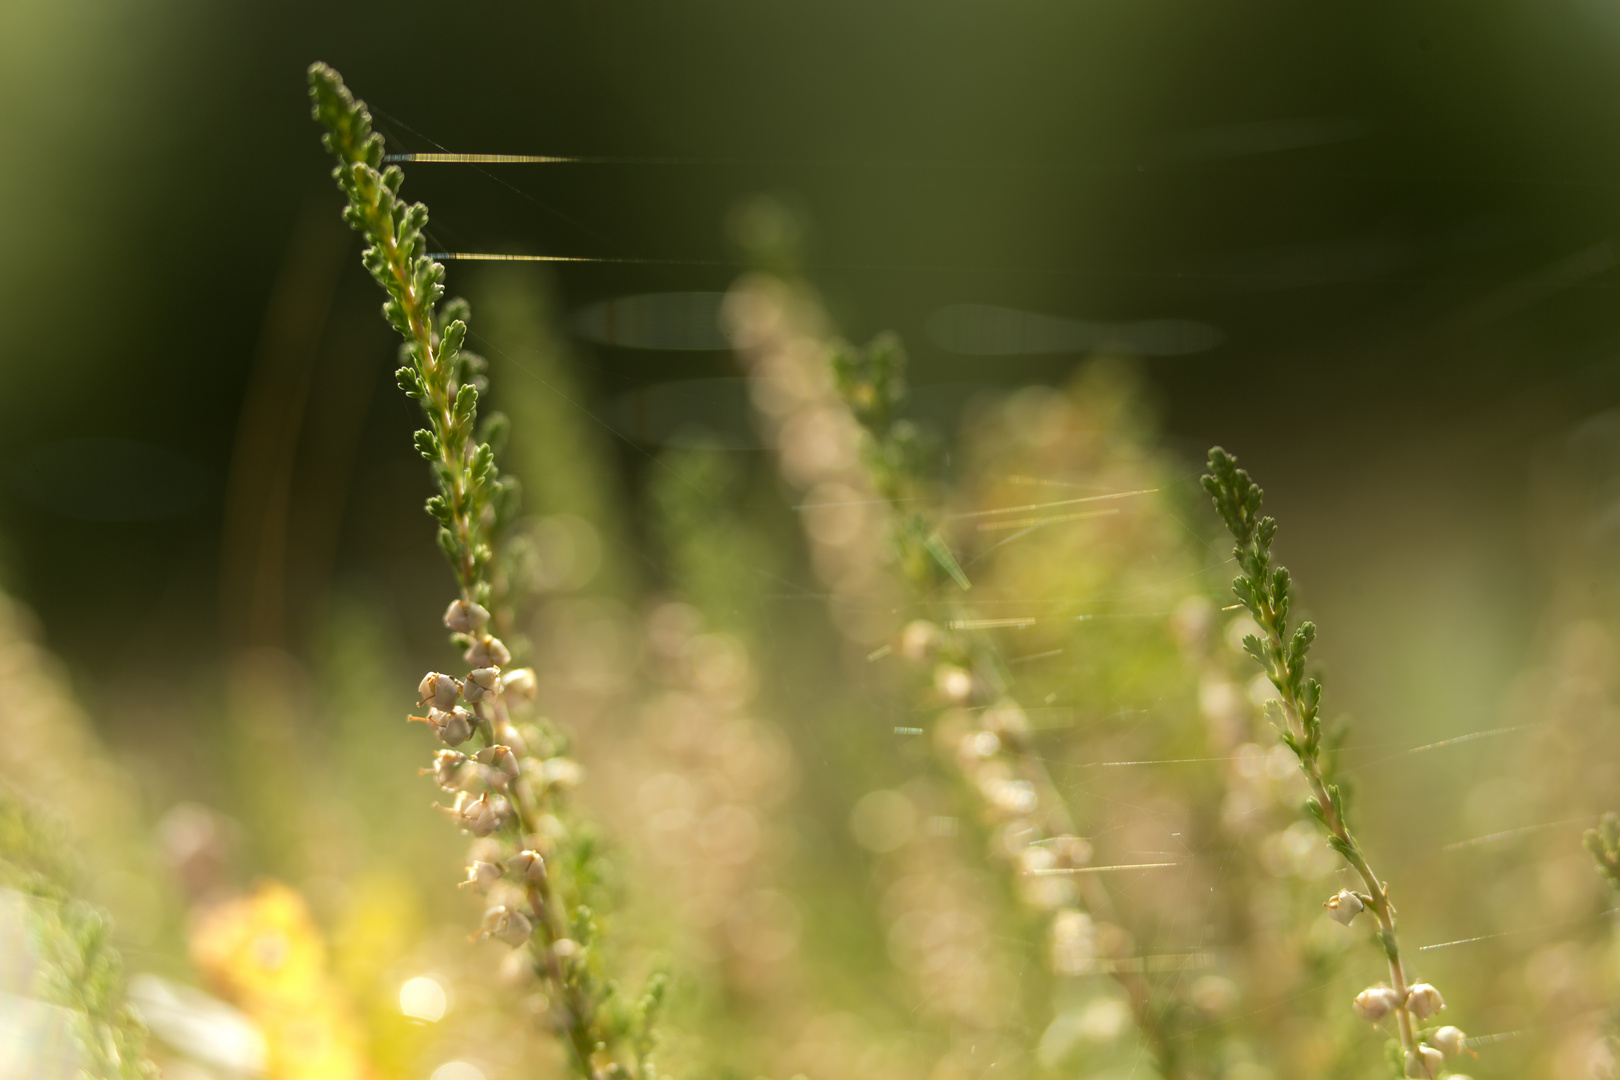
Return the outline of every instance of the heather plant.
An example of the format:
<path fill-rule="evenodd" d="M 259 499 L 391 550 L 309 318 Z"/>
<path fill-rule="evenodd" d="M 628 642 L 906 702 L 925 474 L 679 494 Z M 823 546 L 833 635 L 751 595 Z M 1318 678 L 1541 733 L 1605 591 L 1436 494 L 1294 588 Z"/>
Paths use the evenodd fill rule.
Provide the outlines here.
<path fill-rule="evenodd" d="M 487 266 L 473 278 L 468 292 L 480 312 L 479 342 L 484 343 L 494 398 L 509 422 L 502 456 L 507 474 L 520 480 L 523 490 L 523 516 L 513 523 L 506 541 L 513 597 L 573 594 L 629 598 L 639 581 L 627 556 L 624 498 L 605 440 L 611 437 L 585 405 L 590 391 L 581 378 L 582 359 L 560 330 L 551 281 L 534 267 L 519 265 Z"/>
<path fill-rule="evenodd" d="M 1167 859 L 1177 866 L 1119 873 L 1125 921 L 1151 978 L 1171 984 L 1190 1069 L 1226 1076 L 1258 1075 L 1258 1069 L 1328 1075 L 1342 1041 L 1321 1039 L 1341 1011 L 1331 990 L 1344 964 L 1344 929 L 1320 914 L 1319 882 L 1337 862 L 1295 818 L 1306 787 L 1286 748 L 1262 748 L 1246 657 L 1232 643 L 1234 626 L 1212 601 L 1204 536 L 1187 527 L 1196 496 L 1179 461 L 1161 449 L 1131 364 L 1107 357 L 1085 364 L 1065 388 L 1027 387 L 973 410 L 956 443 L 956 467 L 946 518 L 972 578 L 972 599 L 1002 618 L 981 632 L 996 638 L 1031 718 L 1031 736 L 1101 866 Z M 1081 967 L 1056 986 L 1057 1017 L 1041 1043 L 1049 1056 L 1068 1039 L 1072 1054 L 1100 1055 L 1086 1022 L 1109 1004 L 1107 982 Z M 1114 505 L 1073 501 L 1107 492 L 1144 492 Z"/>
<path fill-rule="evenodd" d="M 93 1080 L 148 1080 L 159 1075 L 145 1055 L 146 1030 L 125 998 L 123 962 L 111 943 L 112 928 L 106 913 L 72 893 L 72 872 L 63 857 L 64 838 L 0 787 L 0 939 L 6 946 L 0 958 L 0 990 L 14 996 L 3 1012 L 14 1044 L 3 1051 L 8 1067 L 42 1077 L 84 1077 Z"/>
<path fill-rule="evenodd" d="M 1399 1039 L 1390 1043 L 1390 1057 L 1398 1073 L 1407 1077 L 1437 1077 L 1449 1059 L 1466 1053 L 1464 1034 L 1453 1025 L 1427 1025 L 1446 1006 L 1440 991 L 1428 982 L 1413 980 L 1404 964 L 1388 884 L 1376 875 L 1349 824 L 1344 787 L 1335 780 L 1333 745 L 1321 716 L 1322 684 L 1307 673 L 1306 663 L 1317 632 L 1312 621 L 1289 624 L 1293 582 L 1286 568 L 1274 565 L 1271 551 L 1278 527 L 1274 518 L 1261 515 L 1262 491 L 1228 453 L 1218 447 L 1209 451 L 1209 471 L 1201 481 L 1236 544 L 1233 555 L 1239 569 L 1232 591 L 1261 632 L 1244 637 L 1244 648 L 1261 666 L 1277 694 L 1267 710 L 1282 742 L 1294 755 L 1311 791 L 1304 807 L 1327 834 L 1327 843 L 1355 872 L 1366 891 L 1344 888 L 1326 900 L 1327 911 L 1347 926 L 1365 911 L 1376 924 L 1375 939 L 1388 964 L 1389 981 L 1367 988 L 1355 997 L 1354 1011 L 1374 1024 L 1392 1016 Z"/>
<path fill-rule="evenodd" d="M 833 591 L 834 617 L 852 640 L 868 644 L 873 661 L 894 652 L 923 667 L 915 708 L 937 715 L 933 736 L 944 760 L 956 768 L 978 805 L 971 816 L 990 853 L 1010 871 L 1010 891 L 1050 937 L 1048 961 L 1058 976 L 1105 974 L 1119 984 L 1133 1020 L 1167 1076 L 1202 1075 L 1212 1067 L 1176 1030 L 1185 1008 L 1175 995 L 1180 979 L 1151 980 L 1103 875 L 1120 868 L 1091 866 L 1092 844 L 1078 836 L 1072 812 L 1048 772 L 1046 751 L 1015 694 L 1010 668 L 992 633 L 1025 621 L 982 617 L 971 604 L 972 578 L 945 534 L 940 486 L 928 476 L 928 440 L 896 412 L 904 390 L 904 353 L 896 338 L 883 336 L 864 349 L 835 343 L 809 290 L 764 275 L 740 283 L 731 301 L 732 331 L 756 381 L 753 397 L 778 447 L 785 477 L 802 491 L 813 560 Z M 1069 500 L 1067 521 L 1089 517 L 1121 493 Z M 1013 521 L 1027 530 L 1037 523 Z"/>
<path fill-rule="evenodd" d="M 609 794 L 619 832 L 634 849 L 644 878 L 664 880 L 670 891 L 645 913 L 673 954 L 683 987 L 671 1048 L 691 1072 L 778 1071 L 794 1042 L 796 1022 L 807 1011 L 802 899 L 790 896 L 781 877 L 792 842 L 788 818 L 798 778 L 795 755 L 773 718 L 760 636 L 765 628 L 757 574 L 773 560 L 756 527 L 739 509 L 745 477 L 727 454 L 709 446 L 694 446 L 663 451 L 648 484 L 648 517 L 664 568 L 663 588 L 646 602 L 641 617 L 642 682 L 633 727 L 615 749 L 617 790 Z"/>
<path fill-rule="evenodd" d="M 900 629 L 905 580 L 894 572 L 895 548 L 888 542 L 885 503 L 860 459 L 860 427 L 836 391 L 827 357 L 832 335 L 820 303 L 802 282 L 758 273 L 736 284 L 726 302 L 727 329 L 746 367 L 759 424 L 785 482 L 798 494 L 811 565 L 828 592 L 828 612 L 861 670 L 872 666 L 863 658 L 884 646 Z M 996 931 L 1001 900 L 983 882 L 967 836 L 958 836 L 949 802 L 925 786 L 905 794 L 882 788 L 856 804 L 851 821 L 866 847 L 878 853 L 889 951 L 917 1002 L 912 1011 L 931 1020 L 928 1043 L 940 1069 L 951 1071 L 1024 1060 L 1028 1038 L 1021 1030 L 1020 957 Z M 895 844 L 891 838 L 895 821 L 933 821 L 935 825 L 918 831 L 918 843 Z M 871 743 L 871 731 L 846 734 L 866 755 L 895 752 Z M 890 715 L 910 716 L 910 703 L 885 706 Z"/>
<path fill-rule="evenodd" d="M 986 542 L 975 552 L 947 538 L 941 492 L 930 492 L 920 436 L 914 426 L 895 416 L 906 391 L 903 350 L 895 338 L 881 337 L 866 348 L 842 345 L 833 351 L 834 382 L 865 431 L 861 452 L 876 486 L 894 508 L 893 536 L 901 566 L 914 585 L 916 615 L 896 637 L 902 655 L 927 672 L 928 692 L 937 706 L 935 739 L 982 802 L 982 818 L 990 829 L 991 852 L 1011 864 L 1020 900 L 1047 927 L 1051 966 L 1059 976 L 1111 975 L 1127 997 L 1136 1026 L 1150 1045 L 1164 1077 L 1190 1077 L 1210 1072 L 1185 1030 L 1186 1004 L 1176 990 L 1179 980 L 1152 980 L 1148 961 L 1104 875 L 1113 871 L 1093 861 L 1093 844 L 1079 836 L 1070 802 L 1050 775 L 1051 746 L 1017 699 L 1016 679 L 996 633 L 1018 627 L 1028 618 L 1001 608 L 991 618 L 975 607 L 965 561 L 977 571 L 982 555 L 994 555 L 1004 538 Z M 981 526 L 1007 526 L 977 536 L 1008 535 L 1119 514 L 1115 507 L 1097 508 L 1141 489 L 1106 489 L 1111 475 L 1099 469 L 1088 478 L 1107 493 L 968 509 L 961 516 Z M 1157 858 L 1138 870 L 1158 870 L 1182 860 Z M 1123 574 L 1112 584 L 1130 593 Z M 1040 644 L 1029 644 L 1029 654 L 1043 653 Z M 1019 590 L 995 596 L 1028 596 Z M 1188 957 L 1172 957 L 1170 968 Z"/>
<path fill-rule="evenodd" d="M 652 1023 L 662 996 L 662 979 L 655 976 L 642 996 L 630 1001 L 598 973 L 600 954 L 595 917 L 587 902 L 598 879 L 599 848 L 591 832 L 570 821 L 565 795 L 582 777 L 559 732 L 538 718 L 524 719 L 523 710 L 536 694 L 533 670 L 513 667 L 511 651 L 492 631 L 510 619 L 499 584 L 497 544 L 516 510 L 516 486 L 500 477 L 493 460 L 504 421 L 494 415 L 479 428 L 477 402 L 484 384 L 482 359 L 465 350 L 467 305 L 453 300 L 441 307 L 443 266 L 425 255 L 426 208 L 400 200 L 401 170 L 383 166 L 383 139 L 371 129 L 370 116 L 331 69 L 318 63 L 309 70 L 314 117 L 326 130 L 323 141 L 338 162 L 333 174 L 349 201 L 344 217 L 368 242 L 363 263 L 387 293 L 383 315 L 405 340 L 398 384 L 425 412 L 430 425 L 416 433 L 415 447 L 430 464 L 439 492 L 427 502 L 459 590 L 443 620 L 470 671 L 463 679 L 431 671 L 419 686 L 424 723 L 444 745 L 427 771 L 455 801 L 443 809 L 455 824 L 476 838 L 466 884 L 489 897 L 480 934 L 521 950 L 546 990 L 542 1007 L 565 1045 L 572 1069 L 582 1079 L 652 1076 Z M 470 754 L 455 748 L 472 741 L 480 747 Z"/>

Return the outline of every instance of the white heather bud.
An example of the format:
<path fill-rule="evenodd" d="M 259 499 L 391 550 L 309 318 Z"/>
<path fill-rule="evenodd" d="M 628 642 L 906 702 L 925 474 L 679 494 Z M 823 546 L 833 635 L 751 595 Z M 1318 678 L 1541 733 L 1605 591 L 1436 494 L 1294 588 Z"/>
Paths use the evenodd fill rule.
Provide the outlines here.
<path fill-rule="evenodd" d="M 510 747 L 519 758 L 529 755 L 528 744 L 515 725 L 508 722 L 495 725 L 494 733 L 500 742 Z"/>
<path fill-rule="evenodd" d="M 1008 739 L 1014 739 L 1027 733 L 1028 729 L 1027 715 L 1015 701 L 1003 700 L 986 710 L 983 717 L 983 723 L 986 730 L 996 733 Z"/>
<path fill-rule="evenodd" d="M 510 748 L 504 745 L 494 745 L 478 751 L 475 759 L 481 764 L 489 767 L 509 780 L 517 777 L 519 773 L 518 760 Z"/>
<path fill-rule="evenodd" d="M 504 906 L 496 906 L 487 910 L 483 918 L 482 931 L 485 936 L 494 937 L 514 947 L 520 946 L 529 940 L 533 929 L 532 923 L 528 917 L 520 911 Z"/>
<path fill-rule="evenodd" d="M 495 695 L 500 690 L 500 670 L 494 667 L 480 667 L 471 671 L 465 681 L 462 691 L 468 702 L 477 703 Z"/>
<path fill-rule="evenodd" d="M 571 759 L 560 757 L 546 759 L 542 766 L 542 775 L 547 785 L 564 790 L 570 790 L 578 786 L 585 776 L 583 767 Z"/>
<path fill-rule="evenodd" d="M 427 717 L 409 717 L 411 721 L 424 722 L 431 727 L 441 742 L 453 747 L 461 744 L 471 737 L 473 729 L 473 717 L 463 708 L 457 707 L 447 711 L 435 708 L 430 709 Z"/>
<path fill-rule="evenodd" d="M 1415 1051 L 1406 1051 L 1404 1077 L 1425 1080 L 1436 1077 L 1444 1061 L 1442 1052 L 1424 1044 Z"/>
<path fill-rule="evenodd" d="M 973 690 L 973 679 L 968 671 L 954 665 L 942 664 L 935 670 L 934 683 L 936 691 L 948 702 L 959 704 L 967 700 Z"/>
<path fill-rule="evenodd" d="M 476 836 L 488 836 L 499 828 L 507 811 L 505 800 L 497 796 L 493 797 L 486 793 L 473 800 L 464 792 L 459 792 L 452 808 L 440 805 L 439 809 L 449 815 L 459 827 Z"/>
<path fill-rule="evenodd" d="M 1355 916 L 1365 910 L 1365 905 L 1357 894 L 1345 888 L 1323 904 L 1330 917 L 1342 925 L 1349 926 Z"/>
<path fill-rule="evenodd" d="M 462 887 L 470 886 L 481 893 L 486 892 L 503 877 L 501 867 L 495 863 L 479 860 L 471 863 L 467 869 L 467 879 L 461 883 Z"/>
<path fill-rule="evenodd" d="M 464 654 L 465 661 L 475 667 L 504 667 L 511 659 L 509 651 L 499 639 L 485 633 L 477 637 Z"/>
<path fill-rule="evenodd" d="M 1354 998 L 1353 1008 L 1359 1017 L 1375 1023 L 1387 1016 L 1399 1002 L 1396 992 L 1388 986 L 1379 985 L 1365 989 Z"/>
<path fill-rule="evenodd" d="M 444 623 L 450 630 L 460 633 L 473 633 L 485 624 L 489 617 L 489 612 L 480 605 L 459 599 L 452 602 L 447 609 L 444 616 Z"/>
<path fill-rule="evenodd" d="M 997 734 L 991 731 L 978 731 L 965 736 L 965 750 L 968 755 L 975 758 L 992 758 L 1001 750 L 1001 741 Z"/>
<path fill-rule="evenodd" d="M 1408 992 L 1407 1007 L 1418 1019 L 1425 1019 L 1436 1014 L 1446 1007 L 1439 991 L 1429 983 L 1418 983 L 1411 986 Z"/>
<path fill-rule="evenodd" d="M 1033 787 L 1027 780 L 1017 780 L 993 779 L 981 787 L 994 808 L 1011 815 L 1026 815 L 1034 812 L 1038 805 L 1038 797 Z"/>
<path fill-rule="evenodd" d="M 1052 838 L 1048 843 L 1057 855 L 1059 864 L 1070 868 L 1083 867 L 1090 863 L 1093 853 L 1093 847 L 1090 841 L 1080 837 L 1064 835 Z"/>
<path fill-rule="evenodd" d="M 582 947 L 574 940 L 566 938 L 559 938 L 554 943 L 552 949 L 555 955 L 561 960 L 565 962 L 579 957 L 583 951 Z"/>
<path fill-rule="evenodd" d="M 920 664 L 926 660 L 938 646 L 941 636 L 937 626 L 926 620 L 914 620 L 906 625 L 901 632 L 899 640 L 898 649 L 902 657 L 911 662 Z"/>
<path fill-rule="evenodd" d="M 462 687 L 451 676 L 437 672 L 429 672 L 419 684 L 419 704 L 432 706 L 442 710 L 449 710 L 455 706 Z"/>
<path fill-rule="evenodd" d="M 1448 1025 L 1437 1029 L 1427 1039 L 1448 1057 L 1457 1057 L 1466 1050 L 1466 1036 L 1458 1027 Z"/>
<path fill-rule="evenodd" d="M 501 673 L 500 688 L 503 693 L 512 695 L 522 700 L 529 701 L 535 698 L 537 690 L 537 680 L 533 668 L 522 668 Z"/>
<path fill-rule="evenodd" d="M 546 875 L 544 860 L 538 852 L 531 850 L 523 850 L 506 861 L 507 869 L 519 879 L 535 883 L 543 882 Z"/>
<path fill-rule="evenodd" d="M 452 750 L 441 750 L 435 755 L 433 768 L 422 772 L 432 772 L 437 783 L 446 790 L 455 790 L 460 787 L 462 772 L 469 760 L 465 754 Z"/>
<path fill-rule="evenodd" d="M 1051 943 L 1052 961 L 1056 971 L 1063 974 L 1077 974 L 1087 971 L 1092 965 L 1097 953 L 1095 926 L 1089 914 L 1070 908 L 1058 911 L 1051 924 Z"/>
<path fill-rule="evenodd" d="M 1025 875 L 1034 875 L 1051 869 L 1056 865 L 1057 859 L 1056 853 L 1047 845 L 1031 845 L 1022 849 L 1016 857 L 1019 868 Z"/>

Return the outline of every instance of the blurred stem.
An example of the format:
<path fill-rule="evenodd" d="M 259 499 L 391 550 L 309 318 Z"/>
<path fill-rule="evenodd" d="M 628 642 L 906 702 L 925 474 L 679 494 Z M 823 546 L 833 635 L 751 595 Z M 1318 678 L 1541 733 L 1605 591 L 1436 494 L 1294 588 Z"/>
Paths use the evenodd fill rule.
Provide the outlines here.
<path fill-rule="evenodd" d="M 1128 996 L 1137 1026 L 1153 1047 L 1165 1080 L 1181 1080 L 1185 1075 L 1178 1050 L 1168 1024 L 1155 1005 L 1151 983 L 1139 972 L 1125 970 L 1115 963 L 1111 974 Z M 1005 751 L 1014 759 L 1022 776 L 1033 786 L 1047 833 L 1055 837 L 1076 835 L 1076 826 L 1067 802 L 1053 781 L 1044 761 L 1023 733 L 1002 732 L 999 736 Z M 1011 701 L 999 651 L 981 630 L 967 631 L 970 651 L 977 669 L 994 677 L 996 694 Z M 1092 917 L 1118 925 L 1119 918 L 1111 893 L 1097 874 L 1078 874 L 1077 886 Z M 945 622 L 971 623 L 973 610 L 963 604 L 952 604 Z"/>
<path fill-rule="evenodd" d="M 939 531 L 938 510 L 922 511 L 919 507 L 937 507 L 937 499 L 928 489 L 917 431 L 895 415 L 905 395 L 906 354 L 897 336 L 885 333 L 864 347 L 839 344 L 830 351 L 832 373 L 844 406 L 864 430 L 868 442 L 861 455 L 869 485 L 885 500 L 894 518 L 895 545 L 916 599 L 939 625 L 968 628 L 978 622 L 970 605 L 952 595 L 971 586 Z M 999 747 L 1034 793 L 1036 808 L 1028 817 L 1052 839 L 1076 835 L 1068 805 L 1021 728 L 996 730 Z M 1185 1074 L 1167 1010 L 1158 1009 L 1149 980 L 1121 963 L 1129 957 L 1110 957 L 1110 972 L 1129 997 L 1138 1029 L 1151 1045 L 1166 1080 L 1181 1080 Z M 1008 689 L 1009 679 L 998 648 L 982 630 L 963 629 L 959 646 L 987 689 L 985 705 L 1008 704 L 1023 713 Z M 1098 875 L 1081 873 L 1076 887 L 1092 916 L 1117 925 L 1117 915 L 1108 888 Z M 979 790 L 972 777 L 962 769 L 969 791 Z"/>

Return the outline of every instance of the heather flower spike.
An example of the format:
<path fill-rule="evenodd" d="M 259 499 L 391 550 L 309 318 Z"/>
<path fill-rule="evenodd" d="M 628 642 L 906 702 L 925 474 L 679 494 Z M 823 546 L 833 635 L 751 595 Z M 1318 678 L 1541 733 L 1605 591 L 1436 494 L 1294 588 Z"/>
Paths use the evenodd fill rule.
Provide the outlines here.
<path fill-rule="evenodd" d="M 782 395 L 800 399 L 794 420 L 774 416 L 784 474 L 796 483 L 819 472 L 830 477 L 830 466 L 802 461 L 790 434 L 800 421 L 842 414 L 858 434 L 863 486 L 887 505 L 889 558 L 926 616 L 889 635 L 888 649 L 924 669 L 931 683 L 920 704 L 946 718 L 968 713 L 968 731 L 947 741 L 958 749 L 956 763 L 982 814 L 996 825 L 994 855 L 1009 862 L 1021 898 L 1049 920 L 1054 968 L 1060 973 L 1079 973 L 1106 956 L 1106 968 L 1125 993 L 1135 1024 L 1152 1048 L 1166 1080 L 1184 1080 L 1192 1074 L 1175 990 L 1165 994 L 1136 968 L 1128 934 L 1118 926 L 1114 902 L 1100 875 L 1079 875 L 1071 883 L 1060 876 L 1079 867 L 1066 858 L 1080 851 L 1079 844 L 1047 845 L 1076 831 L 1070 810 L 1029 736 L 1027 718 L 1007 685 L 1006 661 L 991 638 L 981 633 L 962 597 L 973 585 L 942 531 L 945 521 L 929 493 L 924 444 L 915 426 L 896 415 L 905 393 L 906 352 L 897 336 L 884 333 L 863 348 L 839 342 L 800 352 L 790 335 L 769 331 L 750 344 L 752 333 L 740 319 L 733 331 L 761 387 L 771 387 L 783 372 L 806 362 L 819 366 L 804 382 L 782 380 Z M 810 388 L 822 385 L 828 363 L 839 401 Z M 1077 917 L 1096 920 L 1097 935 L 1073 933 Z M 758 327 L 777 321 L 761 303 Z M 835 596 L 848 586 L 829 573 Z M 866 579 L 849 572 L 843 582 Z M 1095 943 L 1099 955 L 1086 957 Z"/>
<path fill-rule="evenodd" d="M 336 159 L 333 175 L 348 201 L 343 217 L 367 242 L 362 262 L 385 292 L 384 316 L 405 341 L 396 382 L 421 407 L 428 425 L 415 433 L 414 446 L 428 463 L 438 491 L 426 501 L 459 593 L 447 606 L 442 620 L 472 670 L 463 681 L 432 671 L 418 684 L 418 699 L 428 715 L 410 718 L 426 724 L 451 748 L 476 738 L 483 744 L 473 755 L 441 750 L 428 770 L 440 787 L 456 793 L 453 805 L 438 808 L 464 831 L 501 850 L 499 861 L 481 855 L 471 862 L 466 883 L 481 891 L 494 887 L 509 864 L 524 896 L 524 909 L 501 904 L 486 911 L 481 934 L 527 950 L 533 969 L 542 974 L 551 1024 L 567 1046 L 570 1069 L 577 1080 L 652 1080 L 652 1027 L 662 992 L 662 978 L 654 975 L 633 1020 L 626 1022 L 610 1004 L 615 987 L 597 977 L 590 962 L 560 963 L 559 951 L 582 916 L 581 879 L 595 879 L 589 850 L 566 873 L 550 872 L 530 847 L 532 837 L 549 834 L 540 823 L 559 821 L 560 795 L 583 778 L 579 766 L 566 759 L 520 761 L 531 743 L 517 734 L 507 707 L 534 700 L 537 688 L 533 670 L 506 671 L 512 652 L 490 629 L 505 622 L 494 582 L 499 538 L 517 510 L 517 487 L 496 469 L 492 437 L 504 422 L 495 415 L 478 424 L 484 361 L 466 350 L 468 305 L 455 299 L 442 305 L 444 268 L 426 254 L 427 208 L 401 199 L 402 170 L 384 163 L 383 138 L 372 130 L 370 115 L 331 68 L 317 62 L 308 70 L 314 117 L 325 130 L 323 143 Z M 518 779 L 530 770 L 544 781 L 530 786 Z M 475 796 L 463 786 L 493 788 Z"/>
<path fill-rule="evenodd" d="M 1433 1015 L 1445 1006 L 1438 991 L 1428 983 L 1408 984 L 1396 932 L 1395 913 L 1386 883 L 1375 874 L 1349 826 L 1343 791 L 1330 780 L 1332 762 L 1324 759 L 1320 683 L 1306 673 L 1306 662 L 1317 630 L 1308 620 L 1292 628 L 1288 619 L 1294 592 L 1287 569 L 1273 565 L 1271 548 L 1277 531 L 1276 519 L 1261 515 L 1262 490 L 1227 452 L 1218 447 L 1211 449 L 1202 485 L 1236 543 L 1232 553 L 1240 571 L 1233 583 L 1233 593 L 1263 633 L 1244 638 L 1243 647 L 1262 668 L 1277 695 L 1274 705 L 1281 740 L 1295 756 L 1312 792 L 1305 807 L 1327 833 L 1327 842 L 1361 878 L 1367 892 L 1352 894 L 1346 889 L 1327 903 L 1331 916 L 1346 924 L 1356 913 L 1349 900 L 1372 912 L 1379 924 L 1377 938 L 1389 966 L 1390 999 L 1369 989 L 1356 999 L 1356 1012 L 1374 1021 L 1394 1012 L 1408 1076 L 1434 1076 L 1440 1052 L 1420 1045 L 1417 1021 Z"/>

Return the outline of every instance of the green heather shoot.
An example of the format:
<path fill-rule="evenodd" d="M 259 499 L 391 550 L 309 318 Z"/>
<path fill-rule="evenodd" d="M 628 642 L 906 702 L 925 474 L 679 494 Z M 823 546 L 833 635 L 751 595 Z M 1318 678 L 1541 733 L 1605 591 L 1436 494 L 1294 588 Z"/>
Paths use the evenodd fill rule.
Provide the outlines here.
<path fill-rule="evenodd" d="M 1296 757 L 1311 790 L 1304 807 L 1327 834 L 1327 844 L 1355 870 L 1365 890 L 1342 889 L 1324 903 L 1335 919 L 1348 925 L 1365 910 L 1376 920 L 1376 940 L 1388 963 L 1389 982 L 1368 988 L 1355 997 L 1355 1012 L 1375 1023 L 1393 1014 L 1400 1042 L 1391 1055 L 1404 1077 L 1437 1077 L 1446 1060 L 1463 1052 L 1463 1036 L 1455 1026 L 1424 1026 L 1446 1006 L 1439 990 L 1429 983 L 1412 981 L 1403 962 L 1389 886 L 1375 873 L 1350 827 L 1342 786 L 1331 781 L 1332 762 L 1324 744 L 1324 725 L 1321 718 L 1322 685 L 1307 673 L 1307 660 L 1316 636 L 1316 624 L 1306 620 L 1291 628 L 1292 580 L 1286 568 L 1273 564 L 1271 550 L 1278 528 L 1274 518 L 1260 514 L 1263 492 L 1231 455 L 1218 447 L 1211 449 L 1202 484 L 1236 544 L 1232 552 L 1239 569 L 1231 590 L 1263 632 L 1245 637 L 1243 647 L 1262 668 L 1277 693 L 1269 709 L 1280 739 Z"/>
<path fill-rule="evenodd" d="M 490 631 L 502 620 L 494 573 L 501 533 L 516 512 L 517 490 L 494 465 L 495 415 L 478 426 L 478 402 L 486 363 L 465 349 L 469 308 L 455 299 L 442 306 L 444 267 L 425 254 L 426 207 L 400 199 L 401 169 L 383 165 L 383 138 L 372 130 L 370 115 L 331 68 L 317 63 L 308 70 L 314 117 L 325 130 L 322 142 L 338 161 L 332 173 L 348 200 L 344 218 L 367 242 L 363 263 L 387 294 L 383 315 L 404 340 L 398 384 L 422 409 L 430 425 L 415 434 L 415 447 L 428 462 L 440 492 L 426 503 L 459 592 L 445 611 L 444 623 L 469 670 L 464 677 L 429 671 L 419 686 L 423 722 L 444 746 L 426 770 L 455 801 L 439 809 L 475 840 L 465 883 L 489 899 L 479 935 L 524 951 L 546 988 L 550 1019 L 568 1051 L 572 1071 L 583 1080 L 644 1080 L 655 1074 L 653 1024 L 665 989 L 662 976 L 654 975 L 639 999 L 623 999 L 614 981 L 599 977 L 601 945 L 595 916 L 586 904 L 599 854 L 588 830 L 570 824 L 565 801 L 583 772 L 566 754 L 567 740 L 537 717 L 525 716 L 536 689 L 533 669 L 514 667 L 508 646 Z M 472 754 L 455 748 L 475 742 Z"/>

